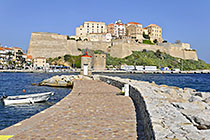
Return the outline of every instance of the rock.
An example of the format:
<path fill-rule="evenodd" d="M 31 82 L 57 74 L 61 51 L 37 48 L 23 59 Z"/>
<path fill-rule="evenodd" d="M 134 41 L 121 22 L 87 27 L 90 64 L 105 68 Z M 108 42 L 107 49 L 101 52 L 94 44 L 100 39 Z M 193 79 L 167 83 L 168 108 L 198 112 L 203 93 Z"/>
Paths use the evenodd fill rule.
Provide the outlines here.
<path fill-rule="evenodd" d="M 194 101 L 201 102 L 202 102 L 202 98 L 199 96 L 191 96 L 188 101 L 191 102 L 196 102 Z"/>
<path fill-rule="evenodd" d="M 210 105 L 210 97 L 208 97 L 204 99 L 203 102 L 204 102 Z"/>
<path fill-rule="evenodd" d="M 196 94 L 195 92 L 195 96 L 198 96 L 202 98 L 202 93 L 201 92 L 197 92 Z"/>
<path fill-rule="evenodd" d="M 86 76 L 78 75 L 64 75 L 58 76 L 59 75 L 55 76 L 54 76 L 48 79 L 46 79 L 39 83 L 40 86 L 47 86 L 62 87 L 72 87 L 73 85 L 73 81 L 76 80 L 92 80 L 92 78 Z"/>

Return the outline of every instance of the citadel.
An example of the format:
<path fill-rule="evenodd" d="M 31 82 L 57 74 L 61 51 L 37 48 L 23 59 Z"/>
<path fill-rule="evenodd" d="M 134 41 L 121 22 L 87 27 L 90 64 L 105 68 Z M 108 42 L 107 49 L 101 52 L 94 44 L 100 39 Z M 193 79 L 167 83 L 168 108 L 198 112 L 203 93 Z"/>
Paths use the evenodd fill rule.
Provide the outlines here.
<path fill-rule="evenodd" d="M 198 60 L 196 50 L 191 49 L 190 44 L 186 43 L 179 43 L 181 42 L 175 44 L 167 43 L 167 41 L 163 41 L 162 34 L 162 28 L 155 24 L 151 24 L 143 28 L 142 24 L 135 22 L 131 22 L 124 24 L 119 20 L 113 23 L 107 25 L 103 22 L 98 22 L 92 21 L 84 22 L 81 26 L 76 28 L 76 35 L 72 36 L 62 35 L 56 33 L 38 32 L 32 32 L 28 51 L 28 55 L 30 55 L 34 58 L 39 57 L 52 58 L 68 54 L 72 55 L 77 56 L 82 54 L 82 50 L 87 48 L 93 50 L 101 50 L 109 54 L 113 57 L 123 58 L 132 54 L 133 51 L 139 51 L 148 50 L 155 51 L 159 50 L 166 53 L 178 58 L 185 59 Z"/>

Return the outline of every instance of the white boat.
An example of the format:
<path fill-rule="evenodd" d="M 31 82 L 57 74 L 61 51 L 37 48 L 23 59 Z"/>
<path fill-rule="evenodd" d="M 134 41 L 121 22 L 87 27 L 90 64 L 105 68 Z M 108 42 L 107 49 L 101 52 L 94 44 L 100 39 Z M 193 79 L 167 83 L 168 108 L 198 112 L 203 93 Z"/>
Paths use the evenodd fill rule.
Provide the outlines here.
<path fill-rule="evenodd" d="M 46 93 L 30 94 L 26 95 L 12 96 L 2 96 L 1 99 L 3 101 L 4 105 L 22 104 L 31 104 L 40 102 L 44 102 L 48 100 L 50 97 L 51 96 L 55 94 L 52 92 L 44 92 Z"/>

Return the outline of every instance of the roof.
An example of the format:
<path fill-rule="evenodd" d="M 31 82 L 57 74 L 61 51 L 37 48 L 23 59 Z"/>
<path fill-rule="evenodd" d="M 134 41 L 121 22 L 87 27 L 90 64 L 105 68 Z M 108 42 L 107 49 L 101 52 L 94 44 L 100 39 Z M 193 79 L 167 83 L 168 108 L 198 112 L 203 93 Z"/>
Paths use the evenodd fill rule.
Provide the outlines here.
<path fill-rule="evenodd" d="M 28 59 L 32 59 L 32 56 L 30 55 L 27 56 Z"/>
<path fill-rule="evenodd" d="M 161 27 L 155 24 L 151 24 L 146 27 L 159 27 L 159 28 Z"/>
<path fill-rule="evenodd" d="M 0 50 L 4 51 L 4 48 L 0 47 Z"/>
<path fill-rule="evenodd" d="M 83 57 L 91 57 L 93 56 L 89 56 L 87 51 L 86 53 L 85 51 L 85 55 L 80 56 Z"/>
<path fill-rule="evenodd" d="M 17 47 L 11 47 L 16 49 L 20 49 L 23 50 L 21 48 Z"/>
<path fill-rule="evenodd" d="M 110 24 L 107 25 L 109 26 L 113 26 L 115 24 L 112 23 Z"/>
<path fill-rule="evenodd" d="M 11 48 L 5 48 L 3 49 L 10 50 L 14 50 Z"/>
<path fill-rule="evenodd" d="M 44 57 L 35 57 L 37 58 L 33 58 L 36 59 L 47 59 Z"/>
<path fill-rule="evenodd" d="M 117 23 L 115 24 L 118 25 L 123 25 L 125 24 Z"/>
<path fill-rule="evenodd" d="M 127 24 L 133 24 L 138 25 L 142 25 L 142 24 L 135 22 L 130 22 Z"/>

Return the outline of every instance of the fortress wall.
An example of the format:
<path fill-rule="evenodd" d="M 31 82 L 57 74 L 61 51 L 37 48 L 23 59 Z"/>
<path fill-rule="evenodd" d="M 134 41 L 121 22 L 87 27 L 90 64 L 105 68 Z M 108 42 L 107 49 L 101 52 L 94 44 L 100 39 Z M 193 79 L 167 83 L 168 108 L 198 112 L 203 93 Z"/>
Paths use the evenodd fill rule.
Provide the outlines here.
<path fill-rule="evenodd" d="M 67 37 L 66 35 L 62 35 L 51 33 L 42 33 L 36 32 L 31 34 L 31 38 L 28 51 L 28 55 L 31 55 L 33 58 L 38 57 L 44 57 L 48 58 L 51 57 L 53 58 L 58 56 L 62 56 L 68 53 L 69 53 L 67 47 Z"/>
<path fill-rule="evenodd" d="M 154 51 L 161 50 L 159 51 L 164 52 L 171 55 L 172 56 L 184 59 L 189 59 L 198 60 L 197 54 L 196 51 L 188 50 L 184 50 L 184 48 L 183 47 L 169 46 L 159 46 L 155 45 L 141 44 L 133 42 L 134 43 L 128 43 L 123 40 L 118 40 L 113 42 L 105 42 L 97 41 L 99 42 L 83 41 L 67 40 L 68 36 L 66 35 L 61 35 L 53 33 L 51 33 L 33 32 L 35 33 L 32 33 L 28 51 L 28 55 L 32 55 L 33 58 L 38 57 L 45 57 L 47 58 L 52 57 L 52 58 L 60 56 L 64 56 L 65 54 L 69 54 L 77 56 L 82 54 L 82 49 L 86 49 L 87 48 L 93 50 L 101 50 L 109 54 L 113 57 L 123 58 L 132 54 L 132 51 L 143 51 L 144 49 Z"/>
<path fill-rule="evenodd" d="M 180 58 L 184 59 L 184 50 L 179 47 L 169 47 L 168 52 L 169 50 L 169 53 L 171 56 Z"/>
<path fill-rule="evenodd" d="M 86 49 L 87 48 L 93 50 L 101 50 L 105 52 L 107 52 L 108 47 L 112 44 L 111 43 L 103 42 L 98 42 L 82 41 L 68 40 L 67 43 L 67 48 L 71 51 L 69 51 L 71 55 L 77 55 L 82 54 L 82 52 L 78 50 Z"/>
<path fill-rule="evenodd" d="M 184 59 L 187 59 L 198 60 L 197 53 L 195 50 L 184 50 L 184 57 L 185 55 Z"/>

